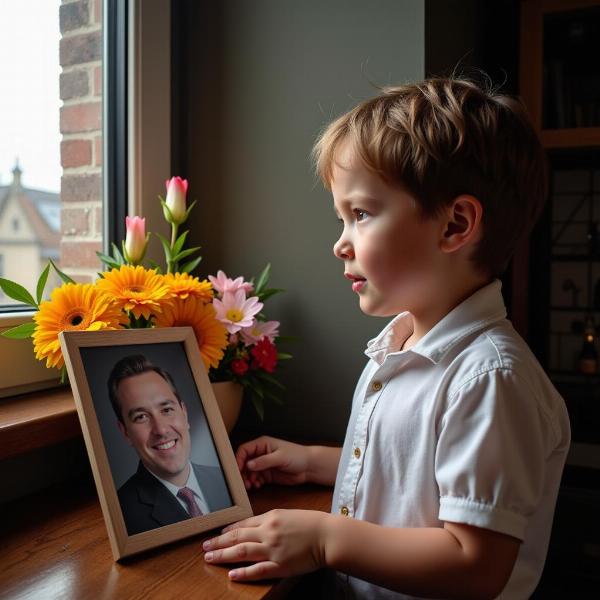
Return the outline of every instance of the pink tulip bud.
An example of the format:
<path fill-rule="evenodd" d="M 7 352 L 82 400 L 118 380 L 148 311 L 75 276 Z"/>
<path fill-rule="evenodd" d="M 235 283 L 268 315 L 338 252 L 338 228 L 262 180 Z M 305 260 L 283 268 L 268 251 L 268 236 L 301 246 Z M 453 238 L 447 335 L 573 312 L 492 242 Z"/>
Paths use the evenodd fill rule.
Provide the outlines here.
<path fill-rule="evenodd" d="M 145 232 L 145 219 L 137 216 L 132 217 L 126 216 L 126 238 L 124 247 L 125 257 L 128 263 L 136 265 L 142 261 L 146 251 L 148 239 Z"/>
<path fill-rule="evenodd" d="M 186 217 L 186 197 L 188 186 L 187 180 L 183 180 L 178 175 L 166 181 L 166 185 L 167 193 L 165 202 L 170 212 L 170 216 L 165 210 L 165 217 L 168 222 L 178 225 L 184 222 Z"/>

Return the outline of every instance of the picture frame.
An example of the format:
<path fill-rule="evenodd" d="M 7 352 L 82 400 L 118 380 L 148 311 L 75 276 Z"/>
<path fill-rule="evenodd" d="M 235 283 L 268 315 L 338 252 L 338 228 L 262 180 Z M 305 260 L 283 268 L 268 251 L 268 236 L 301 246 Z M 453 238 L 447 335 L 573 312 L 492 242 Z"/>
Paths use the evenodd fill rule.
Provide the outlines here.
<path fill-rule="evenodd" d="M 113 554 L 115 560 L 226 525 L 251 516 L 252 510 L 192 327 L 162 328 L 97 331 L 67 331 L 60 334 L 60 342 Z"/>

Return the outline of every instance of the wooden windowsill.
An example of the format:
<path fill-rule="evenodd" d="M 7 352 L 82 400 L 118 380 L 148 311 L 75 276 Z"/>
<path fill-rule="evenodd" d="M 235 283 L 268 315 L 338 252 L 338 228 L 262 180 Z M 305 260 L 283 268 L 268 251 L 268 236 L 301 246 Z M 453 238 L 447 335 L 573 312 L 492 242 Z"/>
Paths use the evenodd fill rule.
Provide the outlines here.
<path fill-rule="evenodd" d="M 40 448 L 82 435 L 72 393 L 69 387 L 64 388 L 45 390 L 22 395 L 0 401 L 0 438 L 2 442 L 0 446 L 0 460 L 28 452 Z"/>

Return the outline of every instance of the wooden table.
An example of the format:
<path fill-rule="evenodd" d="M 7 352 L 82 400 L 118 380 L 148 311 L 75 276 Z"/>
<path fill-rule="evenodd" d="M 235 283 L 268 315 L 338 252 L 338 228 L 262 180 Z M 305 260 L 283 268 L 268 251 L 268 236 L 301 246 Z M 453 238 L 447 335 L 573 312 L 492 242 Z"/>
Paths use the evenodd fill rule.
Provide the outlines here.
<path fill-rule="evenodd" d="M 284 598 L 296 582 L 289 580 L 247 584 L 229 582 L 227 575 L 229 568 L 204 563 L 201 542 L 210 535 L 197 536 L 114 563 L 99 503 L 93 485 L 87 482 L 73 488 L 47 491 L 3 507 L 0 523 L 0 598 L 47 600 L 56 599 L 93 600 L 158 598 L 162 600 L 196 598 L 204 600 L 223 599 L 239 599 Z M 249 494 L 255 515 L 276 508 L 302 508 L 329 511 L 332 489 L 314 486 L 282 487 L 271 486 Z"/>

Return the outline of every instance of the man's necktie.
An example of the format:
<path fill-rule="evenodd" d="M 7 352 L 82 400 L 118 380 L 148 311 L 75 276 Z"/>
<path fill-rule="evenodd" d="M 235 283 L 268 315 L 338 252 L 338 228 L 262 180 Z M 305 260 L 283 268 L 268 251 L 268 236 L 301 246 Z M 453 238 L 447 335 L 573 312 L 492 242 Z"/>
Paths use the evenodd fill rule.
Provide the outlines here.
<path fill-rule="evenodd" d="M 187 487 L 183 487 L 177 492 L 177 496 L 184 501 L 187 507 L 187 510 L 191 517 L 195 517 L 204 515 L 199 507 L 194 497 L 194 493 L 191 489 Z"/>

